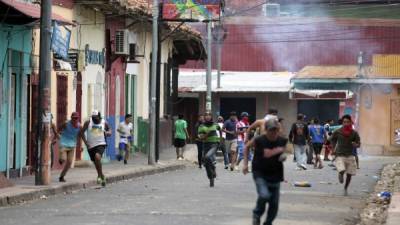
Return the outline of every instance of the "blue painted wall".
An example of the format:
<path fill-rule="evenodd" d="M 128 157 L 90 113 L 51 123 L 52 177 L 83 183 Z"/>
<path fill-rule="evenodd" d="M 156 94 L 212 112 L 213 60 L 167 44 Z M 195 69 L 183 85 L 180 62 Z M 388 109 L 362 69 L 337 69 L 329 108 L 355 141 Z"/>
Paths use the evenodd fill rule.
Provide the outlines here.
<path fill-rule="evenodd" d="M 0 171 L 5 171 L 8 154 L 8 140 L 13 137 L 8 134 L 9 125 L 9 102 L 10 78 L 9 74 L 12 67 L 12 72 L 16 74 L 16 85 L 15 108 L 16 112 L 15 129 L 16 139 L 15 143 L 16 149 L 16 169 L 24 167 L 26 163 L 26 148 L 27 128 L 26 109 L 26 97 L 26 74 L 31 74 L 30 60 L 32 49 L 32 29 L 24 26 L 9 26 L 5 24 L 0 26 L 0 68 L 2 80 L 2 90 L 0 102 L 0 167 Z M 8 54 L 9 50 L 13 52 L 13 57 L 9 59 Z M 17 52 L 22 53 L 22 55 L 14 54 Z M 9 61 L 11 61 L 11 67 L 9 67 Z M 21 155 L 22 157 L 22 163 L 20 163 Z M 22 66 L 21 68 L 20 62 L 22 62 Z"/>
<path fill-rule="evenodd" d="M 111 160 L 115 160 L 118 152 L 118 149 L 116 149 L 116 135 L 118 135 L 117 129 L 119 124 L 115 124 L 115 117 L 113 114 L 112 116 L 108 116 L 107 119 L 108 124 L 112 127 L 112 136 L 108 138 L 107 139 L 107 147 L 106 154 Z M 122 116 L 120 116 L 120 122 L 124 121 L 124 117 Z"/>

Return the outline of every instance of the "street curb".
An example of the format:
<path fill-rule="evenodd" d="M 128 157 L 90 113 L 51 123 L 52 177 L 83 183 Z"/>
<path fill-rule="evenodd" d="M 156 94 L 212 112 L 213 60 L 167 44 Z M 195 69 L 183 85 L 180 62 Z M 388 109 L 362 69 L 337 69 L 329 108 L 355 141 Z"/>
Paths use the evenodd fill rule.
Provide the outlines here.
<path fill-rule="evenodd" d="M 82 182 L 76 182 L 63 184 L 55 187 L 48 187 L 37 190 L 33 190 L 18 194 L 10 196 L 6 196 L 0 197 L 0 207 L 3 207 L 31 201 L 56 195 L 63 194 L 68 194 L 77 191 L 87 189 L 92 187 L 99 186 L 94 178 L 93 180 L 90 180 Z M 158 165 L 150 167 L 139 168 L 135 169 L 135 171 L 118 174 L 107 176 L 107 184 L 110 184 L 125 180 L 147 176 L 166 172 L 171 171 L 181 170 L 187 167 L 190 164 L 181 162 L 183 163 L 176 163 L 168 165 Z"/>

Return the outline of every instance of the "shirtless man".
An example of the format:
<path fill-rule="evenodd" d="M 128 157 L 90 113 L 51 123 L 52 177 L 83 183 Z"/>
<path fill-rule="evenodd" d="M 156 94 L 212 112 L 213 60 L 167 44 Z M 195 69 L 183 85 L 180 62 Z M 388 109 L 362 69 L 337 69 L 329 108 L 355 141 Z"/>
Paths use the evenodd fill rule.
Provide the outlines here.
<path fill-rule="evenodd" d="M 246 136 L 249 137 L 251 136 L 251 132 L 254 131 L 259 133 L 257 135 L 253 135 L 255 136 L 259 135 L 265 132 L 265 122 L 269 120 L 270 119 L 274 119 L 278 120 L 279 119 L 277 115 L 278 114 L 278 110 L 274 109 L 270 108 L 272 109 L 269 109 L 268 113 L 264 118 L 257 120 L 253 123 L 250 126 L 247 130 L 247 132 Z M 280 129 L 279 128 L 281 134 L 281 126 L 279 123 Z M 248 141 L 250 140 L 246 140 L 246 142 Z"/>

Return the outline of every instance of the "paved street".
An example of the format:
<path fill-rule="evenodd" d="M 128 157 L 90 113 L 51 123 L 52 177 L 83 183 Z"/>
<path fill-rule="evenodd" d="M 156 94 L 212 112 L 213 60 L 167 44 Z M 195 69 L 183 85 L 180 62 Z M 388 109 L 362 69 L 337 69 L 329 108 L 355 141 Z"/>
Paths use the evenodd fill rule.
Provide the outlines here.
<path fill-rule="evenodd" d="M 209 188 L 204 170 L 193 167 L 184 170 L 165 173 L 113 184 L 104 189 L 91 189 L 68 195 L 51 197 L 45 200 L 40 200 L 22 205 L 0 208 L 0 225 L 23 224 L 103 224 L 174 225 L 202 225 L 207 224 L 214 225 L 244 225 L 251 224 L 251 211 L 254 205 L 256 194 L 251 175 L 244 176 L 240 173 L 225 171 L 219 163 L 218 176 L 215 188 Z M 286 164 L 286 178 L 289 182 L 282 184 L 282 196 L 279 215 L 275 224 L 294 224 L 298 225 L 329 224 L 353 224 L 363 203 L 363 199 L 372 189 L 379 171 L 383 164 L 394 162 L 396 158 L 381 157 L 377 158 L 367 157 L 362 159 L 361 168 L 352 185 L 349 198 L 341 196 L 342 188 L 337 183 L 335 171 L 327 166 L 322 170 L 294 171 L 294 164 L 289 160 Z M 291 182 L 307 180 L 314 185 L 310 188 L 294 188 Z"/>

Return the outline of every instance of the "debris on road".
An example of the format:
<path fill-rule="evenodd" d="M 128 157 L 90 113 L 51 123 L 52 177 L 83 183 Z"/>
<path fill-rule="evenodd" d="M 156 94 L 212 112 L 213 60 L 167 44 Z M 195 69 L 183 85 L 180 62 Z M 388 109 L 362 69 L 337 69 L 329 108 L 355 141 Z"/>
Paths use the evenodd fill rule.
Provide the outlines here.
<path fill-rule="evenodd" d="M 296 187 L 311 187 L 312 186 L 309 182 L 305 181 L 301 181 L 299 182 L 295 182 L 294 185 Z"/>
<path fill-rule="evenodd" d="M 377 183 L 375 187 L 374 192 L 370 194 L 369 198 L 367 200 L 365 209 L 361 213 L 360 218 L 360 222 L 356 225 L 384 225 L 386 222 L 391 195 L 395 187 L 395 177 L 400 175 L 400 163 L 396 163 L 385 166 L 381 174 L 380 179 Z M 373 176 L 373 178 L 378 177 L 379 180 L 379 176 Z"/>

